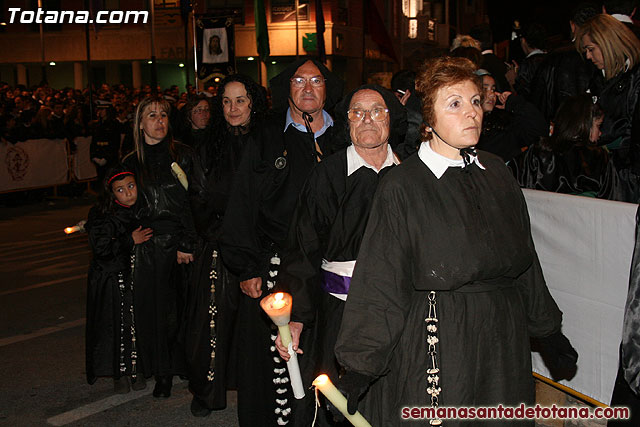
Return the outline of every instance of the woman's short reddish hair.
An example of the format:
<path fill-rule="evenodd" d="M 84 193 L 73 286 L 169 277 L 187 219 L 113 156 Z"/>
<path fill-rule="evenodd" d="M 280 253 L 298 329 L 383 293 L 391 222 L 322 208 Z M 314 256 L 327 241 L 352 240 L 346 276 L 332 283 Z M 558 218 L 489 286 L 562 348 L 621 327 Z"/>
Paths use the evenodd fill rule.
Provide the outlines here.
<path fill-rule="evenodd" d="M 422 106 L 422 114 L 424 123 L 422 131 L 423 137 L 427 140 L 431 140 L 431 132 L 427 128 L 435 125 L 435 117 L 434 106 L 438 91 L 441 87 L 449 86 L 463 82 L 470 81 L 476 85 L 480 93 L 482 93 L 482 88 L 481 83 L 475 73 L 477 66 L 470 60 L 465 58 L 445 56 L 431 59 L 424 64 L 416 79 L 415 84 L 416 90 L 421 100 Z"/>

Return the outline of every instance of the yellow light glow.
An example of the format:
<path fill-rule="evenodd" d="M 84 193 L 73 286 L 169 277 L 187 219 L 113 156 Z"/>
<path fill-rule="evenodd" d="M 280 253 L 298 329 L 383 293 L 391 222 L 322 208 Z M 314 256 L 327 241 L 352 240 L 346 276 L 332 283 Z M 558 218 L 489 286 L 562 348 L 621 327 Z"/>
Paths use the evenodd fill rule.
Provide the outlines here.
<path fill-rule="evenodd" d="M 73 232 L 73 228 L 72 227 L 68 227 L 64 229 L 64 232 L 67 234 L 71 234 Z"/>
<path fill-rule="evenodd" d="M 253 61 L 254 59 L 254 57 L 248 57 L 247 60 L 249 61 Z"/>
<path fill-rule="evenodd" d="M 182 68 L 186 65 L 184 63 L 180 63 L 178 66 L 181 68 Z"/>
<path fill-rule="evenodd" d="M 328 382 L 329 380 L 328 376 L 325 374 L 320 374 L 313 382 L 313 384 L 317 386 L 322 386 Z"/>

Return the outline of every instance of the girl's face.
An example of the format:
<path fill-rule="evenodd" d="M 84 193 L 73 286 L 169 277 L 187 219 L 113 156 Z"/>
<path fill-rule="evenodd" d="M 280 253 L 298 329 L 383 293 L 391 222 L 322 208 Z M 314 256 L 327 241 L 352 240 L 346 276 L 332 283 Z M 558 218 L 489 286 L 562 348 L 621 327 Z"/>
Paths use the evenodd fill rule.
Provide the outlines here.
<path fill-rule="evenodd" d="M 136 182 L 134 177 L 130 175 L 126 175 L 123 179 L 115 181 L 111 184 L 111 188 L 115 198 L 120 204 L 124 205 L 129 207 L 134 205 L 137 199 L 137 189 Z"/>
<path fill-rule="evenodd" d="M 598 143 L 597 142 L 602 134 L 602 133 L 600 129 L 603 122 L 603 117 L 601 117 L 593 119 L 591 128 L 590 133 L 590 142 L 594 143 Z"/>

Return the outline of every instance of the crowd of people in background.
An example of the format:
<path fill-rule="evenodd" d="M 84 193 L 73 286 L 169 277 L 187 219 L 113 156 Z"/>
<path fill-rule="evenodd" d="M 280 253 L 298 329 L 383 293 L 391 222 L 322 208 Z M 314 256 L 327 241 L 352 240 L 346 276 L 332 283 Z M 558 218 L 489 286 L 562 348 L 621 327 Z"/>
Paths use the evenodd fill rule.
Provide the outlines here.
<path fill-rule="evenodd" d="M 521 187 L 637 203 L 640 199 L 640 42 L 630 2 L 610 1 L 604 5 L 580 4 L 566 20 L 573 40 L 550 52 L 545 51 L 546 33 L 540 22 L 524 25 L 519 42 L 525 59 L 507 64 L 495 55 L 489 25 L 479 26 L 455 38 L 449 54 L 427 61 L 421 69 L 396 72 L 389 88 L 366 84 L 343 98 L 343 82 L 318 60 L 300 59 L 271 80 L 269 92 L 247 76 L 232 75 L 204 94 L 190 86 L 181 94 L 177 85 L 153 95 L 149 85 L 141 89 L 104 85 L 91 94 L 84 90 L 0 86 L 0 136 L 10 144 L 28 139 L 92 137 L 91 156 L 102 184 L 101 200 L 91 212 L 87 228 L 94 253 L 89 281 L 87 327 L 87 378 L 91 384 L 100 376 L 113 377 L 115 392 L 145 388 L 147 378 L 155 377 L 154 397 L 170 397 L 173 375 L 188 377 L 194 417 L 226 407 L 226 388 L 237 388 L 240 425 L 309 425 L 314 416 L 314 397 L 294 401 L 283 361 L 298 351 L 305 389 L 319 371 L 329 372 L 348 397 L 350 413 L 359 407 L 377 425 L 400 425 L 400 405 L 467 405 L 531 402 L 533 390 L 529 364 L 529 337 L 537 339 L 549 365 L 559 378 L 574 369 L 578 355 L 560 330 L 562 316 L 545 286 L 532 242 Z M 258 304 L 261 296 L 283 289 L 295 295 L 292 319 L 293 347 L 287 349 Z M 616 391 L 640 418 L 640 402 L 618 377 Z M 318 425 L 339 425 L 324 407 L 317 419 Z M 417 236 L 440 237 L 419 244 Z M 434 321 L 436 303 L 441 322 Z"/>

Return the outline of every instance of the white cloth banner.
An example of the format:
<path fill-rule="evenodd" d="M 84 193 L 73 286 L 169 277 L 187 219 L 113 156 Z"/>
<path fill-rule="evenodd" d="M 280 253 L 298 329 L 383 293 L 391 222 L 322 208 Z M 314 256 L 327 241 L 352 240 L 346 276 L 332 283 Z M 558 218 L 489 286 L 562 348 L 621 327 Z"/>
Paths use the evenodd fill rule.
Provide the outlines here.
<path fill-rule="evenodd" d="M 577 374 L 572 380 L 560 382 L 570 388 L 605 404 L 609 404 L 617 372 L 619 347 L 632 258 L 635 240 L 635 215 L 639 205 L 531 190 L 523 190 L 526 199 L 531 220 L 533 238 L 549 290 L 564 314 L 562 330 L 579 354 Z M 552 378 L 538 353 L 533 353 L 533 370 L 546 377 Z"/>
<path fill-rule="evenodd" d="M 60 185 L 68 182 L 68 162 L 67 145 L 64 139 L 37 139 L 20 142 L 13 144 L 6 142 L 0 143 L 0 192 Z"/>
<path fill-rule="evenodd" d="M 95 165 L 90 158 L 90 148 L 92 137 L 77 137 L 73 140 L 76 146 L 76 150 L 73 156 L 73 173 L 76 180 L 81 181 L 95 178 L 97 177 L 97 173 Z"/>

